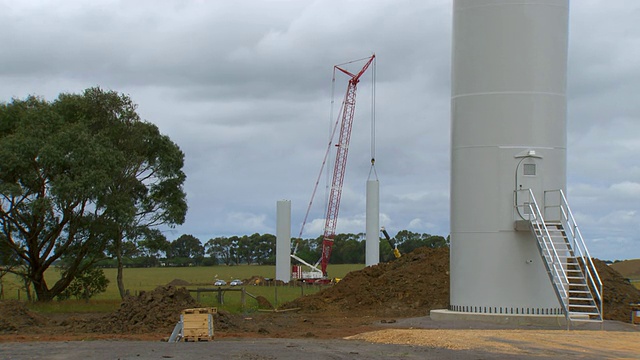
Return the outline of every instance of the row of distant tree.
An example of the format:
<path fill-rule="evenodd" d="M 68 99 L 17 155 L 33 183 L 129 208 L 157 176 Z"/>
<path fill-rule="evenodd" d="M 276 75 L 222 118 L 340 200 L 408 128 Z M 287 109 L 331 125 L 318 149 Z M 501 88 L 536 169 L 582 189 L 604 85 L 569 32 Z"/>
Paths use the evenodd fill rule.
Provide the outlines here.
<path fill-rule="evenodd" d="M 276 235 L 255 233 L 251 235 L 212 238 L 205 243 L 193 235 L 184 234 L 173 241 L 169 241 L 159 234 L 154 238 L 146 239 L 135 244 L 131 243 L 126 244 L 123 254 L 123 261 L 126 267 L 183 266 L 244 265 L 275 265 Z M 382 237 L 380 243 L 381 262 L 393 259 L 392 243 L 397 246 L 401 253 L 408 253 L 419 247 L 444 247 L 449 245 L 449 239 L 442 236 L 416 233 L 406 230 L 401 230 L 391 239 L 391 243 Z M 365 234 L 337 234 L 334 240 L 330 264 L 365 263 Z M 292 239 L 292 249 L 296 247 L 296 255 L 313 264 L 321 257 L 322 243 L 322 236 L 312 239 Z M 115 259 L 106 259 L 98 264 L 104 267 L 113 267 L 117 265 Z"/>

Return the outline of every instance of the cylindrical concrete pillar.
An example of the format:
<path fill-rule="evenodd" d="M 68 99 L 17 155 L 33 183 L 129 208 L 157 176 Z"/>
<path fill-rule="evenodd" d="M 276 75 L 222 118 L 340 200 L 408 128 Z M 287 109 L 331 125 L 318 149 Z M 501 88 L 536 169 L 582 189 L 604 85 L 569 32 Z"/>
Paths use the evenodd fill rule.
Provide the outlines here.
<path fill-rule="evenodd" d="M 276 251 L 276 279 L 285 282 L 289 282 L 291 278 L 291 201 L 287 200 L 281 200 L 277 202 Z"/>
<path fill-rule="evenodd" d="M 569 0 L 454 0 L 453 21 L 452 75 L 451 230 L 451 310 L 485 313 L 523 313 L 554 313 L 561 309 L 536 246 L 536 239 L 531 232 L 514 230 L 516 189 L 532 189 L 539 203 L 544 203 L 544 190 L 566 189 L 566 78 Z"/>
<path fill-rule="evenodd" d="M 380 259 L 379 248 L 380 237 L 379 210 L 379 184 L 378 180 L 368 180 L 366 190 L 366 226 L 365 261 L 367 266 L 378 264 Z"/>

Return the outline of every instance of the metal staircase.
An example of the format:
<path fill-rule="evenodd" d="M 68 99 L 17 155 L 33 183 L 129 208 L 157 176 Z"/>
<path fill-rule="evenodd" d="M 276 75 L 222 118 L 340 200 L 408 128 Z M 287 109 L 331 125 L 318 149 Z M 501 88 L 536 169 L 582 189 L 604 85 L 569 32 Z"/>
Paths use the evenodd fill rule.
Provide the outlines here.
<path fill-rule="evenodd" d="M 603 322 L 602 283 L 597 272 L 562 190 L 546 191 L 544 195 L 544 216 L 531 189 L 517 190 L 515 196 L 516 210 L 521 222 L 526 222 L 536 238 L 538 247 L 551 282 L 565 315 L 568 330 L 573 322 Z"/>

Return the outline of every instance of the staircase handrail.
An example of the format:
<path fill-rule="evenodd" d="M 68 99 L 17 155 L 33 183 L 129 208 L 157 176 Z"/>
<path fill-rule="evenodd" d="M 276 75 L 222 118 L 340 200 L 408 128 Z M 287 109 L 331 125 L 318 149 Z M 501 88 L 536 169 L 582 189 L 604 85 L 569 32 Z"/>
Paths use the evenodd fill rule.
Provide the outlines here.
<path fill-rule="evenodd" d="M 535 219 L 528 219 L 532 227 L 533 226 L 537 226 L 539 230 L 543 230 L 541 248 L 551 259 L 551 264 L 553 269 L 552 273 L 552 277 L 558 280 L 554 282 L 559 284 L 561 289 L 561 294 L 556 288 L 556 293 L 559 298 L 565 312 L 565 316 L 569 317 L 569 302 L 568 297 L 569 295 L 564 283 L 568 283 L 568 277 L 565 271 L 560 257 L 553 242 L 543 217 L 532 190 L 530 189 L 520 189 L 516 191 L 516 196 L 518 192 L 526 192 L 530 201 L 526 203 L 523 202 L 522 206 L 528 206 L 530 212 L 529 215 L 533 215 Z M 516 199 L 516 208 L 521 206 L 517 204 L 517 196 Z"/>
<path fill-rule="evenodd" d="M 567 224 L 566 228 L 570 229 L 573 243 L 576 250 L 578 250 L 580 258 L 581 258 L 585 268 L 585 277 L 589 280 L 598 300 L 598 306 L 602 317 L 603 313 L 603 301 L 602 297 L 603 285 L 591 256 L 585 243 L 580 230 L 576 222 L 562 188 L 557 190 L 553 190 L 558 192 L 560 197 L 560 205 L 562 217 L 561 221 Z"/>

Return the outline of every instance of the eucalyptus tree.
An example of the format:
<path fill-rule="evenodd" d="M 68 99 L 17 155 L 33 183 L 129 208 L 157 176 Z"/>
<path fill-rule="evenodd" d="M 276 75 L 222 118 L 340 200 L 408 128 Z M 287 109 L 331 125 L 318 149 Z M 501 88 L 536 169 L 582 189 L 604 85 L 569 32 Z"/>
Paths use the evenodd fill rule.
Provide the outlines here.
<path fill-rule="evenodd" d="M 254 234 L 253 237 L 256 237 L 256 256 L 255 260 L 257 264 L 262 265 L 275 265 L 276 236 L 271 234 Z"/>
<path fill-rule="evenodd" d="M 140 120 L 135 105 L 128 96 L 91 87 L 80 94 L 61 94 L 52 103 L 33 96 L 0 104 L 0 219 L 1 240 L 12 253 L 25 264 L 26 271 L 22 275 L 32 283 L 38 300 L 49 301 L 66 289 L 76 275 L 84 272 L 104 257 L 107 248 L 117 256 L 121 253 L 123 240 L 129 238 L 133 240 L 146 229 L 163 224 L 178 224 L 183 222 L 187 207 L 182 186 L 186 177 L 182 171 L 184 154 L 168 137 L 161 135 L 155 125 Z M 44 276 L 45 271 L 65 256 L 66 260 L 65 272 L 50 286 Z"/>
<path fill-rule="evenodd" d="M 205 248 L 197 237 L 189 234 L 183 234 L 174 241 L 170 243 L 169 251 L 167 255 L 170 258 L 174 258 L 174 260 L 181 259 L 181 263 L 185 265 L 193 264 L 198 265 L 202 262 L 205 252 Z"/>
<path fill-rule="evenodd" d="M 224 237 L 217 237 L 215 238 L 209 239 L 205 245 L 206 252 L 210 257 L 218 259 L 216 260 L 228 266 L 232 265 L 233 258 L 236 251 L 232 242 L 230 238 Z"/>

